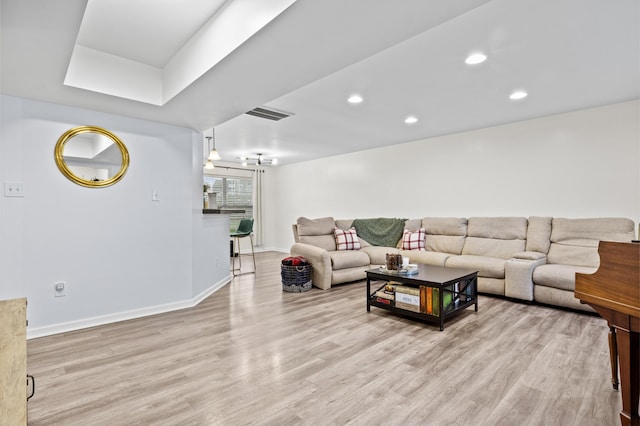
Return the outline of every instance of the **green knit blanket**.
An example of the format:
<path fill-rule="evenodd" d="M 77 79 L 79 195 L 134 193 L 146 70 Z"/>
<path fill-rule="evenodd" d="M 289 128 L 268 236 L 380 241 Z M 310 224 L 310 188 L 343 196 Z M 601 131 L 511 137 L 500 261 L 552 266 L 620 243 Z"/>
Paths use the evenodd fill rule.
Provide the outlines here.
<path fill-rule="evenodd" d="M 355 219 L 352 225 L 356 230 L 358 236 L 374 246 L 395 247 L 402 236 L 404 229 L 406 219 L 392 218 L 374 218 L 372 219 Z"/>

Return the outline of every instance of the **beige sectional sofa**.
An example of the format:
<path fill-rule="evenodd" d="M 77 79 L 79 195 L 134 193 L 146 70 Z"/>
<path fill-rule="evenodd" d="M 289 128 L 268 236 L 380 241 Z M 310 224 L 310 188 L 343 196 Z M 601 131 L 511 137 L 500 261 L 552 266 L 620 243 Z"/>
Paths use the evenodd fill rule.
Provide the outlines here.
<path fill-rule="evenodd" d="M 478 270 L 478 291 L 483 293 L 589 311 L 590 307 L 582 304 L 573 296 L 576 272 L 593 273 L 599 267 L 598 244 L 599 240 L 616 241 L 632 241 L 635 237 L 633 220 L 623 218 L 597 218 L 575 219 L 544 217 L 429 217 L 405 220 L 405 229 L 412 232 L 425 228 L 425 250 L 401 250 L 401 241 L 394 247 L 374 246 L 360 238 L 361 249 L 357 250 L 337 250 L 333 231 L 337 228 L 346 230 L 352 226 L 353 220 L 335 220 L 330 217 L 311 219 L 301 217 L 293 227 L 295 242 L 291 248 L 291 255 L 305 257 L 313 266 L 313 284 L 322 289 L 328 289 L 333 285 L 366 279 L 365 270 L 385 264 L 386 253 L 397 253 L 410 257 L 410 262 Z"/>

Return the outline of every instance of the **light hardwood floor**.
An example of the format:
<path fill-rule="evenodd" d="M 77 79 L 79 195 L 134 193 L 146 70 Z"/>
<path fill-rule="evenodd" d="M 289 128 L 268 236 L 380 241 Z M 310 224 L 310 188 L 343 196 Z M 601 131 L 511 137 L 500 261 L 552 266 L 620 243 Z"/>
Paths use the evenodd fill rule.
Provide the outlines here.
<path fill-rule="evenodd" d="M 366 313 L 365 282 L 343 285 L 324 291 L 315 288 L 305 293 L 286 293 L 281 290 L 279 264 L 285 253 L 258 253 L 258 273 L 239 276 L 194 308 L 28 341 L 28 372 L 36 377 L 36 394 L 29 402 L 29 425 L 233 425 L 256 424 L 283 425 L 408 425 L 619 425 L 620 393 L 611 390 L 606 323 L 598 317 L 544 307 L 521 304 L 481 295 L 477 314 L 470 308 L 439 330 L 437 326 L 406 319 L 374 307 Z"/>

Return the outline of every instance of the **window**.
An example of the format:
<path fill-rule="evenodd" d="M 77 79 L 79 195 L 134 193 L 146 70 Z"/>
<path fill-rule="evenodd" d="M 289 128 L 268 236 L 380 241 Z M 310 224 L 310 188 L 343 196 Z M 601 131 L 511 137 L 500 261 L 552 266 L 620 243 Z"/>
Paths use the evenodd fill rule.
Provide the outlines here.
<path fill-rule="evenodd" d="M 225 209 L 240 209 L 245 210 L 245 213 L 234 213 L 230 215 L 230 231 L 235 231 L 241 219 L 253 217 L 253 177 L 236 177 L 226 176 L 204 175 L 204 184 L 208 185 L 217 195 L 216 198 L 218 208 Z"/>

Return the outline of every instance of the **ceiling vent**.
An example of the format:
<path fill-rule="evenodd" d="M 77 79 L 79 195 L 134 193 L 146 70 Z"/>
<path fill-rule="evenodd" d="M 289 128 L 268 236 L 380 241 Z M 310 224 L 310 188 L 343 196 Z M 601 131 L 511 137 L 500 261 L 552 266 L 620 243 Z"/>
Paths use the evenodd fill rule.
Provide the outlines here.
<path fill-rule="evenodd" d="M 246 114 L 261 118 L 276 121 L 286 118 L 294 114 L 290 113 L 269 109 L 262 107 L 257 107 L 250 111 L 246 112 Z"/>

